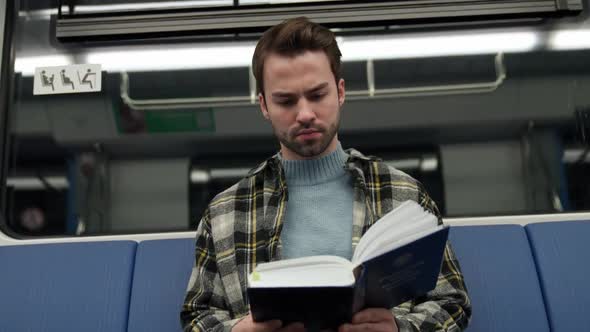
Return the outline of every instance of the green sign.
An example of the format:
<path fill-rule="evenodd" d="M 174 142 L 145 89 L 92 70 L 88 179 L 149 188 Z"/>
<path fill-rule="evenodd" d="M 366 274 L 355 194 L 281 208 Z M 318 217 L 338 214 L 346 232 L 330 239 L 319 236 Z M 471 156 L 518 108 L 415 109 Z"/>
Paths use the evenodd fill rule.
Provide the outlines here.
<path fill-rule="evenodd" d="M 145 111 L 145 120 L 147 132 L 152 133 L 167 133 L 190 132 L 215 132 L 215 126 L 214 115 L 212 109 L 202 109 L 198 110 L 167 110 Z"/>

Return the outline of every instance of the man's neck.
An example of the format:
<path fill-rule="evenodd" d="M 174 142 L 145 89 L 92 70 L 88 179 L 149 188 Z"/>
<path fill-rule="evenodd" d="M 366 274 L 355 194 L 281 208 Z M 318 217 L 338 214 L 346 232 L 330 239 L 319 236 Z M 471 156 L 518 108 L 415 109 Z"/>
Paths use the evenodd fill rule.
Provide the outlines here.
<path fill-rule="evenodd" d="M 307 156 L 302 156 L 291 150 L 286 147 L 281 143 L 281 155 L 282 159 L 287 160 L 309 160 L 318 159 L 336 151 L 336 150 L 340 144 L 336 136 L 335 136 L 328 146 L 324 151 L 319 154 L 313 156 L 305 157 Z"/>
<path fill-rule="evenodd" d="M 319 158 L 302 160 L 286 160 L 280 156 L 286 180 L 288 186 L 297 185 L 313 185 L 330 181 L 341 177 L 346 173 L 344 167 L 348 156 L 338 143 L 336 150 L 331 153 Z"/>

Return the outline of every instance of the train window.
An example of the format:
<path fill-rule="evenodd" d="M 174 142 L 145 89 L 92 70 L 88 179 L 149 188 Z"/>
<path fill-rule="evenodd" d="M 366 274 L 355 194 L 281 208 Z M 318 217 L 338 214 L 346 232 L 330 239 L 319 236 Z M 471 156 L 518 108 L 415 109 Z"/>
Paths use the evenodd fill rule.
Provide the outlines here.
<path fill-rule="evenodd" d="M 272 21 L 267 11 L 280 9 L 288 18 L 304 11 L 321 22 L 326 19 L 318 8 L 345 10 L 367 3 L 361 20 L 324 21 L 335 32 L 343 54 L 343 76 L 348 90 L 339 133 L 343 145 L 377 156 L 421 181 L 447 217 L 553 213 L 590 210 L 588 183 L 590 161 L 587 117 L 575 117 L 575 111 L 587 112 L 590 102 L 590 36 L 587 16 L 575 0 L 526 13 L 514 12 L 515 8 L 533 9 L 534 5 L 511 6 L 522 1 L 496 1 L 507 11 L 497 15 L 473 12 L 463 19 L 447 7 L 443 18 L 426 17 L 421 7 L 412 7 L 410 20 L 399 16 L 399 1 L 383 1 L 390 19 L 369 24 L 374 2 L 348 1 L 105 1 L 8 1 L 1 78 L 2 115 L 6 125 L 3 143 L 2 231 L 16 237 L 71 236 L 194 230 L 209 200 L 279 149 L 270 126 L 260 115 L 250 63 L 257 37 Z M 197 17 L 190 24 L 165 31 L 151 25 L 133 27 L 140 30 L 94 29 L 88 23 L 128 15 L 130 28 L 141 15 L 162 15 L 162 20 L 171 19 L 171 14 L 198 15 L 204 10 L 218 12 L 239 10 L 240 15 L 254 15 L 257 26 L 243 27 L 245 19 L 220 29 L 210 25 L 196 32 Z M 430 5 L 448 6 L 450 2 L 435 0 Z"/>

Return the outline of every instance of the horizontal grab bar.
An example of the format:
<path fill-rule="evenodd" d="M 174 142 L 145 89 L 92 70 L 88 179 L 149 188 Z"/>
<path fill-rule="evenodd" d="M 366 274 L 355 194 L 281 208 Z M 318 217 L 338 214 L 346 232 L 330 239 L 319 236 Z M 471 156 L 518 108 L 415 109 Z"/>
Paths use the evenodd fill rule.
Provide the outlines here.
<path fill-rule="evenodd" d="M 495 91 L 501 86 L 507 77 L 503 54 L 499 52 L 495 57 L 494 61 L 496 77 L 495 81 L 464 84 L 456 84 L 403 88 L 397 88 L 379 89 L 375 88 L 373 60 L 368 60 L 366 66 L 367 70 L 368 90 L 354 90 L 345 92 L 349 100 L 360 100 L 428 96 L 435 96 L 461 94 L 488 93 Z M 129 96 L 129 75 L 125 72 L 121 72 L 121 81 L 120 94 L 124 103 L 134 110 L 161 110 L 199 108 L 245 106 L 257 104 L 255 81 L 250 70 L 249 85 L 250 95 L 219 97 L 170 98 L 160 99 L 134 99 Z"/>

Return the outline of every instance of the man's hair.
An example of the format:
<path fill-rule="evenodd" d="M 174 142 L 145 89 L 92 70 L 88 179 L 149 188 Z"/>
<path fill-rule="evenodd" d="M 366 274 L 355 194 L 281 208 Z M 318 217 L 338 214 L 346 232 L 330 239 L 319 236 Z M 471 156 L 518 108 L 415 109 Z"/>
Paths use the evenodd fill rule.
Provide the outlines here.
<path fill-rule="evenodd" d="M 341 53 L 336 42 L 334 34 L 330 30 L 303 17 L 296 17 L 298 18 L 289 19 L 267 30 L 262 36 L 258 42 L 252 60 L 252 67 L 253 73 L 256 79 L 257 92 L 264 94 L 264 87 L 263 74 L 265 61 L 269 54 L 276 54 L 293 57 L 302 54 L 306 51 L 323 51 L 329 59 L 331 70 L 334 76 L 336 83 L 340 80 L 341 60 Z"/>

